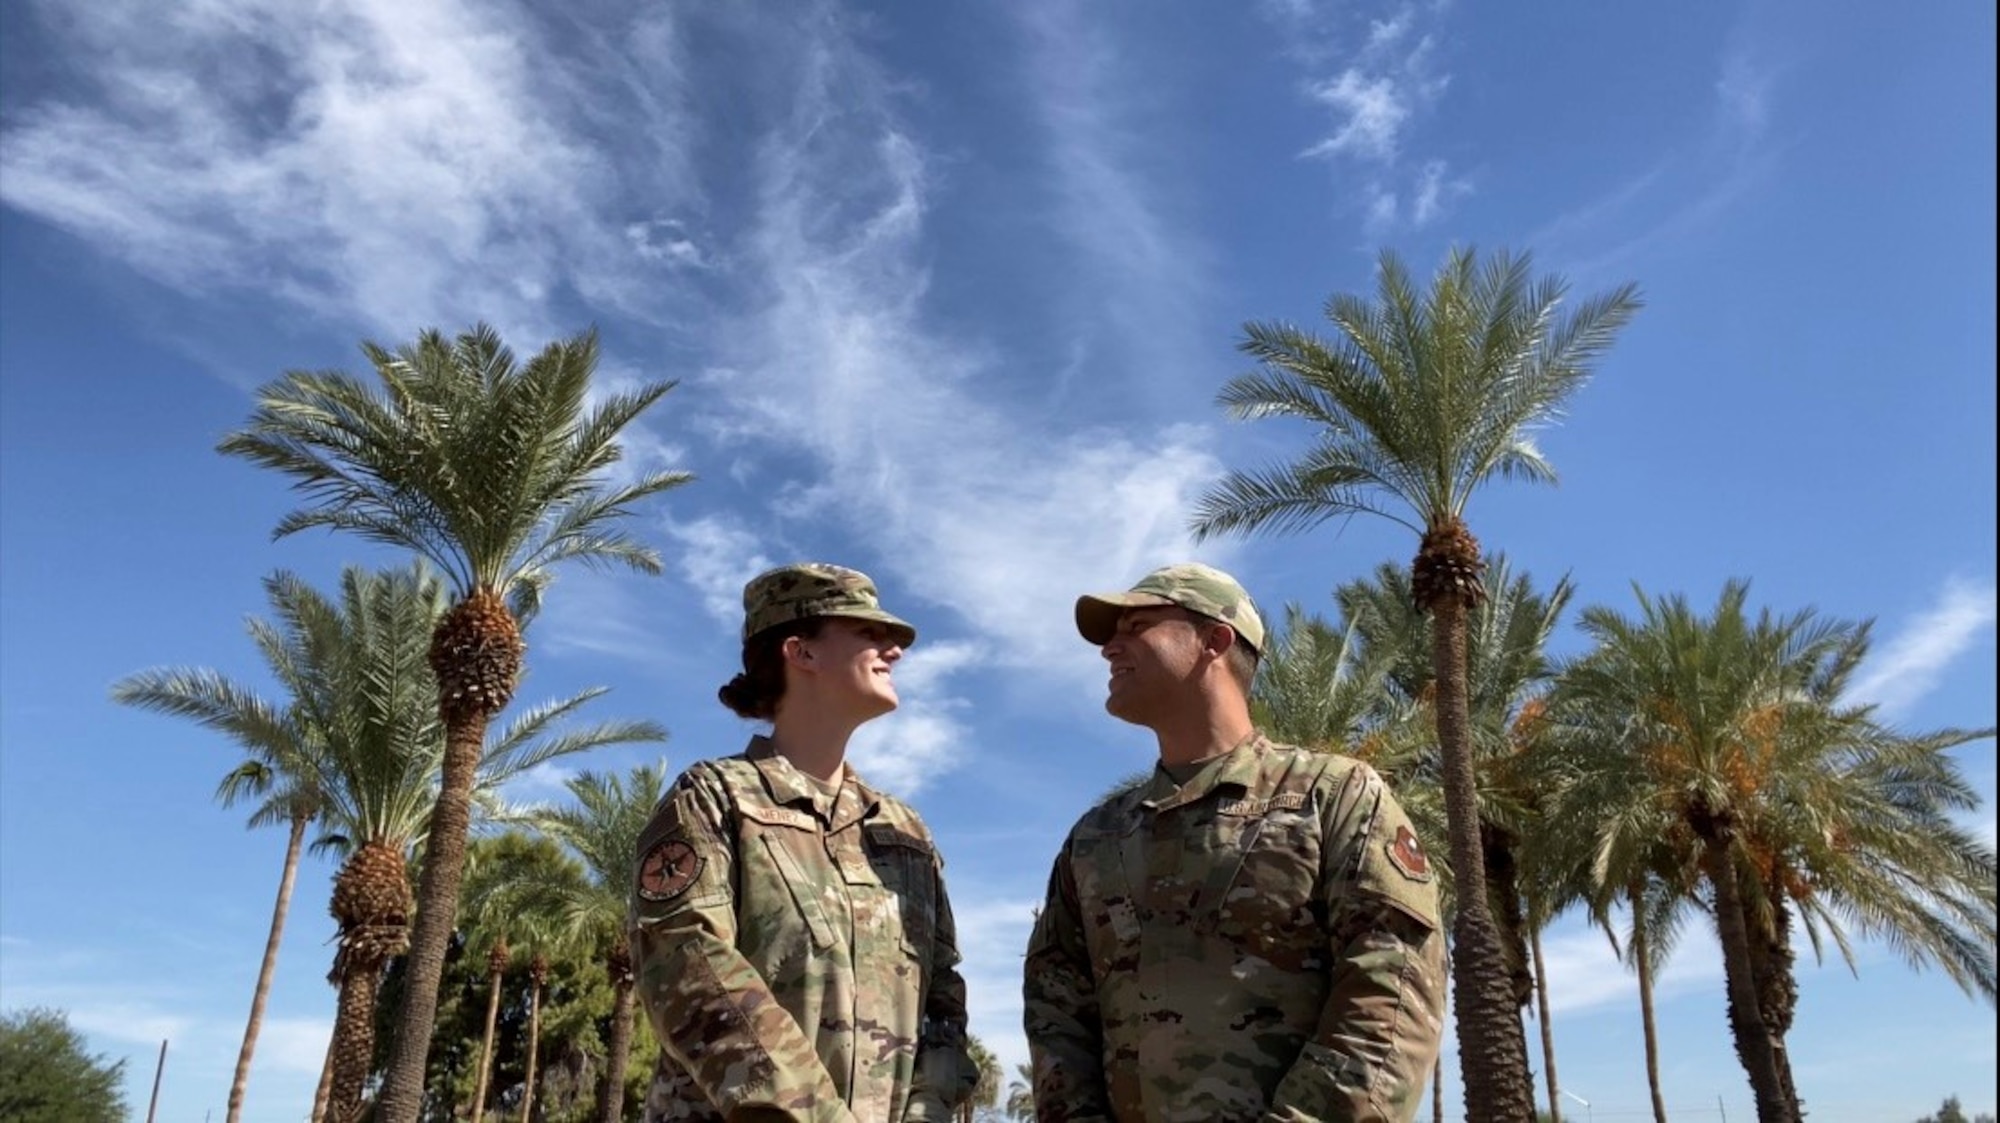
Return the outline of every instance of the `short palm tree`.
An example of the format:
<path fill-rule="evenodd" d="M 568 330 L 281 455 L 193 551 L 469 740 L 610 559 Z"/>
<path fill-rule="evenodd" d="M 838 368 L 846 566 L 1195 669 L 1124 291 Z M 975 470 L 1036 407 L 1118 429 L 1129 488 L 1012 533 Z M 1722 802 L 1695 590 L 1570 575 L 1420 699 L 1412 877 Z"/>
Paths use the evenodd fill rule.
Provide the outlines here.
<path fill-rule="evenodd" d="M 597 1123 L 615 1123 L 623 1117 L 623 1095 L 632 1046 L 636 1013 L 636 975 L 624 932 L 630 890 L 632 849 L 665 788 L 664 765 L 635 767 L 625 776 L 584 772 L 566 781 L 574 802 L 564 806 L 528 809 L 514 816 L 556 842 L 579 863 L 571 877 L 541 877 L 537 883 L 516 890 L 546 916 L 567 946 L 587 949 L 602 960 L 614 994 L 607 1068 L 598 1099 Z"/>
<path fill-rule="evenodd" d="M 1314 426 L 1316 443 L 1297 460 L 1260 471 L 1231 473 L 1201 499 L 1192 525 L 1197 536 L 1256 531 L 1299 531 L 1359 513 L 1382 515 L 1408 527 L 1421 538 L 1410 576 L 1415 602 L 1433 621 L 1436 707 L 1451 861 L 1459 877 L 1451 961 L 1468 1119 L 1519 1120 L 1533 1115 L 1526 1050 L 1503 951 L 1485 892 L 1465 659 L 1467 615 L 1485 598 L 1480 549 L 1463 516 L 1478 486 L 1498 477 L 1552 482 L 1555 472 L 1531 439 L 1535 429 L 1552 422 L 1641 303 L 1633 286 L 1623 286 L 1563 314 L 1564 282 L 1533 277 L 1529 255 L 1498 254 L 1482 266 L 1471 250 L 1454 250 L 1424 293 L 1392 252 L 1381 255 L 1376 298 L 1336 294 L 1324 310 L 1339 335 L 1331 341 L 1286 324 L 1249 323 L 1241 347 L 1261 368 L 1227 383 L 1218 401 L 1238 418 L 1291 417 Z"/>
<path fill-rule="evenodd" d="M 249 688 L 209 669 L 154 669 L 130 676 L 113 685 L 112 697 L 123 704 L 188 718 L 235 740 L 247 753 L 246 759 L 223 777 L 215 797 L 227 808 L 245 799 L 259 800 L 247 823 L 251 829 L 286 822 L 288 837 L 277 896 L 227 1103 L 225 1123 L 239 1123 L 246 1096 L 249 1074 L 289 910 L 307 826 L 319 815 L 324 799 L 313 757 L 326 745 L 326 731 L 311 728 L 296 698 L 287 707 L 265 700 Z M 284 674 L 305 642 L 303 637 L 254 619 L 249 628 L 267 663 L 288 687 L 299 689 L 302 684 Z"/>
<path fill-rule="evenodd" d="M 958 1110 L 959 1123 L 973 1123 L 976 1114 L 981 1109 L 994 1107 L 998 1104 L 1003 1074 L 998 1060 L 979 1038 L 970 1035 L 967 1042 L 967 1051 L 976 1069 L 977 1078 L 971 1094 Z"/>
<path fill-rule="evenodd" d="M 1868 647 L 1867 626 L 1817 619 L 1810 610 L 1783 617 L 1746 612 L 1748 584 L 1730 581 L 1710 614 L 1696 613 L 1682 597 L 1651 598 L 1639 589 L 1637 619 L 1601 607 L 1585 611 L 1581 624 L 1597 647 L 1564 671 L 1552 717 L 1602 748 L 1586 759 L 1564 801 L 1599 809 L 1588 845 L 1599 885 L 1625 887 L 1652 930 L 1672 923 L 1680 887 L 1701 880 L 1722 946 L 1731 1028 L 1763 1123 L 1797 1123 L 1803 1114 L 1783 1044 L 1796 995 L 1788 944 L 1792 914 L 1803 917 L 1816 948 L 1825 931 L 1848 953 L 1843 921 L 1887 941 L 1916 965 L 1937 964 L 1970 992 L 1994 996 L 1995 870 L 1993 851 L 1951 823 L 1948 812 L 1977 804 L 1944 750 L 1993 733 L 1950 729 L 1909 736 L 1881 726 L 1870 708 L 1841 700 Z M 1647 884 L 1664 888 L 1653 902 L 1644 896 Z"/>
<path fill-rule="evenodd" d="M 622 564 L 651 573 L 659 570 L 657 553 L 626 536 L 619 524 L 637 502 L 690 480 L 684 471 L 650 471 L 614 479 L 624 429 L 675 386 L 663 381 L 587 403 L 599 350 L 594 331 L 551 344 L 521 365 L 492 329 L 481 324 L 451 340 L 432 330 L 397 351 L 363 345 L 381 390 L 345 373 L 295 371 L 262 388 L 248 426 L 225 437 L 218 449 L 290 477 L 309 504 L 280 520 L 276 536 L 322 526 L 411 550 L 435 564 L 450 582 L 453 604 L 438 622 L 428 651 L 447 743 L 441 785 L 431 816 L 409 961 L 408 996 L 401 1012 L 378 1112 L 384 1123 L 416 1123 L 444 959 L 454 923 L 472 806 L 471 795 L 489 720 L 507 706 L 519 682 L 525 649 L 520 622 L 533 612 L 555 566 L 571 560 Z"/>
<path fill-rule="evenodd" d="M 1009 1082 L 1004 1110 L 1007 1120 L 1033 1122 L 1036 1117 L 1033 1088 L 1034 1082 L 1031 1066 L 1024 1064 L 1017 1064 L 1015 1078 Z"/>

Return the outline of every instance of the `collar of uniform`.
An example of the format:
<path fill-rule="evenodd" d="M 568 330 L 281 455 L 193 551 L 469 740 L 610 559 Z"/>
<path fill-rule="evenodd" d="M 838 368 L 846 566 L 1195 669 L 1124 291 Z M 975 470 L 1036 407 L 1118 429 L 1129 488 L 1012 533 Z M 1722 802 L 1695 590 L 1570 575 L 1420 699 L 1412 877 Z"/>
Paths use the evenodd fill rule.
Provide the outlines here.
<path fill-rule="evenodd" d="M 1156 810 L 1167 810 L 1197 801 L 1225 784 L 1247 791 L 1256 779 L 1258 770 L 1257 751 L 1268 743 L 1262 732 L 1254 729 L 1245 739 L 1221 754 L 1176 791 L 1172 791 L 1173 781 L 1162 766 L 1156 766 L 1145 802 Z M 1155 799 L 1152 794 L 1163 786 L 1169 791 L 1165 798 Z"/>
<path fill-rule="evenodd" d="M 757 768 L 774 800 L 782 804 L 803 803 L 808 809 L 816 809 L 819 790 L 789 760 L 778 753 L 773 742 L 763 735 L 753 735 L 745 755 Z M 849 765 L 844 774 L 855 790 L 856 800 L 850 801 L 835 795 L 833 811 L 834 821 L 829 824 L 830 829 L 836 830 L 874 815 L 880 803 L 880 796 L 865 784 Z M 848 784 L 844 782 L 842 788 L 843 794 Z M 847 814 L 849 806 L 855 810 Z"/>

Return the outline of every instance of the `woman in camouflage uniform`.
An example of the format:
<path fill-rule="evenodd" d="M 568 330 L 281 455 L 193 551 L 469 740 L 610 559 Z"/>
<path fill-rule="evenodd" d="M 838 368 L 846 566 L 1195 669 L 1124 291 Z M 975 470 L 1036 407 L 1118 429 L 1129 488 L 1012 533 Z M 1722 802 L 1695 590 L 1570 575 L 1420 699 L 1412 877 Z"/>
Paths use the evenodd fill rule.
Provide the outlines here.
<path fill-rule="evenodd" d="M 909 806 L 868 786 L 844 763 L 848 740 L 856 727 L 898 705 L 890 670 L 916 636 L 910 625 L 881 609 L 872 581 L 855 570 L 815 563 L 782 567 L 756 577 L 745 587 L 744 668 L 718 695 L 739 716 L 773 723 L 770 736 L 753 736 L 745 753 L 691 765 L 664 797 L 638 842 L 630 940 L 642 998 L 663 1047 L 646 1106 L 647 1123 L 785 1120 L 818 1123 L 943 1123 L 969 1093 L 976 1075 L 966 1051 L 965 989 L 938 855 L 926 826 Z"/>

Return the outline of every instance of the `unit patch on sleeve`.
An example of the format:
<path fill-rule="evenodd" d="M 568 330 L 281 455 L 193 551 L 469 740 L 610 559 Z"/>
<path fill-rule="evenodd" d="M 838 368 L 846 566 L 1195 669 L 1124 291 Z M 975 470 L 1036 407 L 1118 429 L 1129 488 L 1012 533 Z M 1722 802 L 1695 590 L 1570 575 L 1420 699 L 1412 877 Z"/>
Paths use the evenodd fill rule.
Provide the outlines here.
<path fill-rule="evenodd" d="M 1392 865 L 1407 878 L 1416 881 L 1428 881 L 1431 876 L 1431 868 L 1427 856 L 1412 829 L 1406 824 L 1398 827 L 1395 839 L 1385 844 L 1387 855 Z"/>
<path fill-rule="evenodd" d="M 670 838 L 654 845 L 646 854 L 639 865 L 637 894 L 645 900 L 659 902 L 671 900 L 685 892 L 695 882 L 703 867 L 703 860 L 688 842 L 679 838 Z"/>

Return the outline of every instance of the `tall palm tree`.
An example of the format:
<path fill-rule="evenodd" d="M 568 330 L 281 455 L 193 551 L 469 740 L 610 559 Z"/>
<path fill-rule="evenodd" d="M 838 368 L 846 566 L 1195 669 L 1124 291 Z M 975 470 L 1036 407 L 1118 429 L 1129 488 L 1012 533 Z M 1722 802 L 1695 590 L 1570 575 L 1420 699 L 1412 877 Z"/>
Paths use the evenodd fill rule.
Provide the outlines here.
<path fill-rule="evenodd" d="M 647 471 L 614 480 L 622 431 L 675 385 L 664 381 L 587 401 L 599 351 L 594 330 L 549 345 L 522 366 L 490 327 L 481 324 L 451 340 L 434 330 L 393 352 L 371 343 L 362 347 L 382 388 L 343 373 L 293 371 L 263 388 L 248 426 L 223 438 L 218 450 L 290 476 L 309 504 L 279 521 L 276 537 L 322 526 L 412 550 L 443 570 L 454 602 L 438 622 L 428 650 L 446 742 L 442 782 L 432 811 L 410 951 L 409 983 L 378 1110 L 385 1123 L 416 1123 L 445 954 L 454 925 L 475 776 L 490 719 L 507 706 L 518 684 L 525 652 L 520 623 L 536 609 L 555 566 L 571 560 L 622 564 L 650 573 L 661 568 L 656 552 L 626 536 L 619 524 L 637 502 L 690 480 L 680 471 Z"/>
<path fill-rule="evenodd" d="M 1796 1123 L 1803 1115 L 1783 1043 L 1797 993 L 1787 947 L 1792 915 L 1801 915 L 1816 946 L 1829 933 L 1853 963 L 1842 921 L 1887 941 L 1916 966 L 1937 965 L 1971 993 L 1994 997 L 1995 870 L 1992 850 L 1951 823 L 1948 812 L 1977 805 L 1945 749 L 1993 735 L 1991 730 L 1902 734 L 1877 723 L 1870 707 L 1841 699 L 1868 648 L 1868 625 L 1817 619 L 1810 610 L 1783 617 L 1746 613 L 1747 583 L 1731 581 L 1705 617 L 1677 596 L 1655 599 L 1636 589 L 1638 618 L 1594 607 L 1581 620 L 1597 648 L 1565 670 L 1557 695 L 1557 716 L 1602 745 L 1564 798 L 1603 809 L 1595 833 L 1595 867 L 1602 882 L 1661 869 L 1661 844 L 1703 884 L 1723 951 L 1729 1022 L 1763 1123 Z M 1674 907 L 1671 892 L 1646 912 Z M 1669 891 L 1687 875 L 1668 873 Z"/>
<path fill-rule="evenodd" d="M 1438 730 L 1452 861 L 1460 882 L 1452 923 L 1455 1006 L 1469 1119 L 1519 1120 L 1533 1115 L 1526 1050 L 1504 953 L 1486 896 L 1465 665 L 1467 614 L 1485 598 L 1480 550 L 1463 517 L 1477 487 L 1497 477 L 1552 482 L 1555 472 L 1531 440 L 1534 429 L 1552 422 L 1641 303 L 1629 284 L 1562 313 L 1564 282 L 1532 277 L 1529 255 L 1498 254 L 1482 266 L 1470 250 L 1454 250 L 1424 293 L 1392 252 L 1381 254 L 1375 299 L 1340 293 L 1329 300 L 1324 312 L 1339 334 L 1331 341 L 1286 324 L 1250 323 L 1241 347 L 1261 368 L 1227 383 L 1218 401 L 1238 418 L 1293 417 L 1314 425 L 1316 444 L 1296 461 L 1253 472 L 1233 471 L 1201 499 L 1192 525 L 1197 538 L 1231 532 L 1298 531 L 1359 513 L 1381 515 L 1408 527 L 1421 538 L 1411 574 L 1415 603 L 1432 618 Z"/>
<path fill-rule="evenodd" d="M 187 718 L 236 740 L 249 756 L 224 776 L 215 795 L 226 809 L 247 798 L 260 800 L 247 825 L 253 829 L 284 821 L 288 834 L 281 878 L 226 1108 L 226 1123 L 239 1123 L 255 1048 L 259 1036 L 293 892 L 307 827 L 319 814 L 324 799 L 311 758 L 324 743 L 324 733 L 306 725 L 297 706 L 280 707 L 217 672 L 205 669 L 154 669 L 130 676 L 113 685 L 112 697 L 120 703 Z M 280 637 L 268 628 L 253 624 L 252 634 L 274 667 L 282 661 L 266 646 Z"/>
<path fill-rule="evenodd" d="M 564 806 L 528 809 L 514 816 L 561 845 L 580 863 L 572 877 L 538 876 L 538 880 L 498 899 L 517 894 L 549 916 L 560 938 L 572 947 L 589 949 L 602 960 L 614 997 L 607 1065 L 598 1097 L 597 1123 L 615 1123 L 623 1117 L 623 1098 L 636 1018 L 636 974 L 624 933 L 631 874 L 631 851 L 666 786 L 663 765 L 634 767 L 625 777 L 585 771 L 565 782 L 574 802 Z"/>

